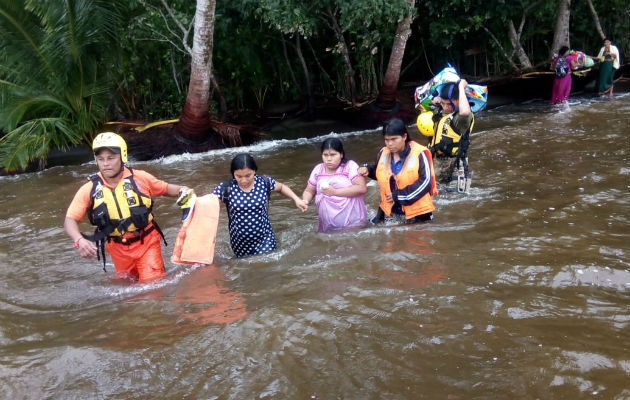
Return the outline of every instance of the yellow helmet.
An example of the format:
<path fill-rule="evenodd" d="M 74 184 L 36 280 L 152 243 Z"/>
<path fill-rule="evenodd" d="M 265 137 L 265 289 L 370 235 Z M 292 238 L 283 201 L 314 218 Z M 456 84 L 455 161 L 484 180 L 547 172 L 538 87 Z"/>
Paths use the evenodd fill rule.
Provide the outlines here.
<path fill-rule="evenodd" d="M 127 147 L 126 143 L 123 138 L 115 133 L 111 132 L 104 132 L 97 135 L 94 139 L 92 144 L 92 148 L 95 155 L 100 149 L 104 148 L 108 148 L 113 152 L 121 155 L 122 164 L 127 162 Z"/>
<path fill-rule="evenodd" d="M 434 131 L 433 112 L 429 111 L 428 112 L 424 112 L 419 115 L 417 119 L 417 125 L 418 129 L 423 135 L 428 136 L 434 136 Z"/>

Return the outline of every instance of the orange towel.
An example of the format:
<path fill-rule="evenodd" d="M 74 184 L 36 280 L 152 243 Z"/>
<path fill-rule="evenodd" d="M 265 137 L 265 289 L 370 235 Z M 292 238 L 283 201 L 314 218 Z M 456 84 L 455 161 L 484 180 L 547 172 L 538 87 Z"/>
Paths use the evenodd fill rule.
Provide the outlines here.
<path fill-rule="evenodd" d="M 219 218 L 220 204 L 218 197 L 212 194 L 197 197 L 192 211 L 192 215 L 184 221 L 178 233 L 171 258 L 172 263 L 188 265 L 197 263 L 206 264 L 212 264 L 213 260 L 216 237 Z"/>

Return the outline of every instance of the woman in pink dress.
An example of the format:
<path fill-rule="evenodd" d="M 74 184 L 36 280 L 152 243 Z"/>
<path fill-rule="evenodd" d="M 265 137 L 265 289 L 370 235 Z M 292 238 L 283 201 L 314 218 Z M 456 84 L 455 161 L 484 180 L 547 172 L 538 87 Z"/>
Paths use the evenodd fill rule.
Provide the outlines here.
<path fill-rule="evenodd" d="M 363 197 L 367 190 L 365 178 L 358 174 L 358 163 L 345 158 L 342 142 L 336 138 L 328 138 L 323 142 L 321 147 L 322 163 L 318 164 L 311 172 L 307 185 L 301 198 L 309 204 L 314 198 L 318 211 L 319 219 L 318 232 L 324 232 L 334 231 L 345 228 L 364 227 L 367 223 L 367 213 Z"/>
<path fill-rule="evenodd" d="M 559 51 L 558 55 L 552 59 L 551 68 L 555 73 L 552 92 L 551 102 L 552 104 L 564 102 L 568 100 L 570 94 L 572 82 L 571 75 L 571 70 L 576 68 L 576 56 L 573 54 L 569 54 L 569 48 L 566 46 L 562 46 Z"/>

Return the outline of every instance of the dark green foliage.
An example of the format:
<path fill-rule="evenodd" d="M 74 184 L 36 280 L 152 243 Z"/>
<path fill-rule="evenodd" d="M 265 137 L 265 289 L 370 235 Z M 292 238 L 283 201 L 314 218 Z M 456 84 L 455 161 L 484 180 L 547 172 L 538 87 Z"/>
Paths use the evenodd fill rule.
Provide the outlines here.
<path fill-rule="evenodd" d="M 106 119 L 129 119 L 150 121 L 173 118 L 180 114 L 188 88 L 195 2 L 188 0 L 166 0 L 170 13 L 161 0 L 18 0 L 0 0 L 0 130 L 6 134 L 0 141 L 0 165 L 13 169 L 22 167 L 34 160 L 44 160 L 50 148 L 87 143 Z M 342 42 L 347 48 L 359 99 L 367 99 L 377 94 L 387 64 L 397 23 L 409 12 L 406 0 L 242 0 L 234 2 L 218 1 L 215 18 L 213 66 L 212 71 L 227 105 L 229 118 L 244 110 L 259 110 L 272 103 L 304 101 L 309 81 L 312 95 L 349 97 L 348 61 L 342 57 Z M 416 1 L 411 36 L 406 45 L 401 82 L 422 83 L 450 63 L 463 74 L 480 76 L 512 73 L 512 68 L 506 56 L 519 63 L 506 33 L 509 20 L 518 30 L 523 14 L 527 11 L 520 42 L 532 64 L 546 69 L 556 18 L 557 0 L 452 0 L 454 1 Z M 622 0 L 598 0 L 594 3 L 604 30 L 619 48 L 624 62 L 630 53 L 630 3 Z M 573 1 L 571 11 L 571 47 L 595 55 L 602 45 L 586 2 Z M 213 92 L 211 113 L 218 114 L 219 95 Z M 343 38 L 341 43 L 332 28 L 333 20 L 339 25 Z M 298 44 L 305 64 L 298 57 Z"/>
<path fill-rule="evenodd" d="M 82 142 L 90 142 L 93 135 L 105 119 L 108 102 L 108 90 L 110 82 L 105 67 L 112 46 L 120 29 L 120 10 L 115 1 L 79 0 L 60 2 L 52 0 L 0 0 L 0 128 L 5 134 L 0 140 L 0 167 L 10 171 L 25 168 L 30 162 L 38 160 L 42 164 L 53 147 L 64 149 Z"/>

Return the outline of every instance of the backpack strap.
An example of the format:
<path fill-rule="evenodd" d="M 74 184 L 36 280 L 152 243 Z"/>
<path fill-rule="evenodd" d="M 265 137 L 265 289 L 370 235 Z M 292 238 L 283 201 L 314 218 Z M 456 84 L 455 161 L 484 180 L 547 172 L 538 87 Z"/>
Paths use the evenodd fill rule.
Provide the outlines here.
<path fill-rule="evenodd" d="M 266 175 L 262 175 L 261 177 L 262 177 L 265 184 L 267 195 L 267 199 L 269 199 L 271 195 L 272 190 L 271 187 L 271 181 L 270 177 Z"/>
<path fill-rule="evenodd" d="M 99 231 L 97 227 L 92 235 L 82 234 L 84 238 L 95 243 L 97 247 L 97 258 L 100 262 L 102 256 L 104 273 L 106 271 L 106 260 L 105 243 L 108 239 L 110 234 L 117 228 L 113 226 L 108 226 L 106 229 Z M 103 181 L 97 173 L 93 173 L 86 178 L 93 183 L 90 193 L 90 204 L 88 210 L 88 217 L 91 223 L 94 225 L 93 211 L 94 205 L 94 197 L 97 184 L 105 185 Z M 140 200 L 142 196 L 149 197 L 141 193 L 133 178 L 133 169 L 127 166 L 131 174 L 131 182 L 133 190 Z M 160 235 L 166 247 L 167 243 L 163 232 L 155 220 L 155 217 L 151 222 Z M 120 226 L 118 227 L 124 230 L 132 223 L 129 220 L 126 226 Z M 153 204 L 151 201 L 151 206 L 148 211 L 151 212 Z M 141 243 L 143 243 L 143 237 L 141 237 Z"/>
<path fill-rule="evenodd" d="M 226 207 L 226 211 L 228 218 L 228 223 L 231 224 L 231 217 L 229 204 L 229 200 L 231 192 L 231 187 L 232 183 L 235 179 L 233 177 L 222 182 L 221 185 L 223 185 L 223 191 L 222 189 L 220 200 L 224 203 Z"/>
<path fill-rule="evenodd" d="M 223 185 L 223 191 L 222 189 L 220 200 L 226 204 L 226 207 L 229 207 L 229 198 L 231 191 L 231 185 L 234 180 L 233 177 L 222 182 L 221 185 Z"/>
<path fill-rule="evenodd" d="M 229 222 L 231 222 L 229 202 L 230 200 L 231 188 L 232 184 L 235 180 L 233 177 L 222 182 L 223 187 L 220 199 L 226 206 L 227 213 Z M 267 199 L 269 199 L 272 191 L 270 178 L 266 175 L 261 175 L 261 179 L 262 178 L 265 185 L 267 195 Z"/>

